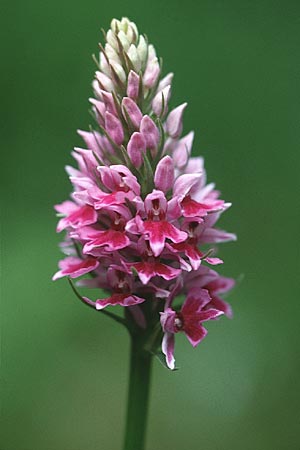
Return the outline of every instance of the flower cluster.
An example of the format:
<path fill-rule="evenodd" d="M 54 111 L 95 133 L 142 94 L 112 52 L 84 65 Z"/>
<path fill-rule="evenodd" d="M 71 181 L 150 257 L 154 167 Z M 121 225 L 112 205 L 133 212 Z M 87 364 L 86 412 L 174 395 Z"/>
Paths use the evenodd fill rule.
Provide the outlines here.
<path fill-rule="evenodd" d="M 207 335 L 202 322 L 216 318 L 222 314 L 231 315 L 230 306 L 218 296 L 229 290 L 234 284 L 233 280 L 221 276 L 210 267 L 223 263 L 208 245 L 236 239 L 234 235 L 214 227 L 218 218 L 231 205 L 221 200 L 213 184 L 207 184 L 202 157 L 190 157 L 194 133 L 182 136 L 182 118 L 186 103 L 168 111 L 173 73 L 161 78 L 161 66 L 153 46 L 139 33 L 135 24 L 124 18 L 120 21 L 114 19 L 105 37 L 105 46 L 100 48 L 99 68 L 93 81 L 94 98 L 90 99 L 96 126 L 88 131 L 79 131 L 86 148 L 75 148 L 73 155 L 79 168 L 66 167 L 74 190 L 70 199 L 55 207 L 60 216 L 57 232 L 66 231 L 66 238 L 61 247 L 67 256 L 59 264 L 60 269 L 53 278 L 67 277 L 74 278 L 87 274 L 93 275 L 78 282 L 83 285 L 104 290 L 107 294 L 95 301 L 83 296 L 84 301 L 100 310 L 110 305 L 126 306 L 126 316 L 141 332 L 154 330 L 162 342 L 162 350 L 169 368 L 174 369 L 174 335 L 183 331 L 194 347 Z"/>

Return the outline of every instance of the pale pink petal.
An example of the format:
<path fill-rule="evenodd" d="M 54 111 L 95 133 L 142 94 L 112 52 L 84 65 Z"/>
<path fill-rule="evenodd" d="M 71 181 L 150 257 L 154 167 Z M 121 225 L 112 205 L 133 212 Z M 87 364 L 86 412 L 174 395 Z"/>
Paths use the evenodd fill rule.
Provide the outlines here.
<path fill-rule="evenodd" d="M 176 316 L 176 312 L 170 308 L 168 306 L 164 311 L 160 313 L 160 320 L 163 330 L 163 331 L 168 332 L 175 333 L 176 331 L 175 322 Z"/>
<path fill-rule="evenodd" d="M 203 243 L 218 243 L 230 241 L 235 241 L 237 238 L 235 234 L 226 232 L 226 231 L 221 230 L 212 228 L 209 228 L 204 230 L 199 240 Z"/>
<path fill-rule="evenodd" d="M 96 117 L 99 123 L 102 127 L 105 125 L 105 121 L 104 118 L 106 109 L 105 106 L 104 102 L 97 100 L 93 99 L 95 98 L 91 98 L 89 99 L 90 103 L 95 107 L 93 107 L 93 111 L 96 113 Z"/>
<path fill-rule="evenodd" d="M 99 153 L 100 147 L 100 143 L 102 138 L 99 133 L 95 132 L 88 132 L 80 130 L 77 130 L 77 132 L 82 138 L 87 146 L 87 148 L 96 152 L 97 153 Z"/>
<path fill-rule="evenodd" d="M 168 116 L 166 123 L 166 129 L 168 134 L 173 138 L 177 138 L 181 135 L 183 126 L 182 124 L 182 120 L 183 112 L 187 105 L 187 103 L 183 103 L 183 104 L 179 106 L 172 110 Z"/>
<path fill-rule="evenodd" d="M 172 370 L 176 369 L 175 368 L 174 347 L 175 342 L 174 335 L 174 334 L 169 333 L 165 333 L 162 342 L 162 351 L 166 357 L 166 362 L 168 367 Z"/>
<path fill-rule="evenodd" d="M 114 86 L 112 81 L 108 76 L 103 73 L 99 71 L 96 72 L 96 77 L 101 89 L 103 89 L 110 92 L 114 90 Z"/>
<path fill-rule="evenodd" d="M 139 234 L 140 232 L 141 227 L 143 227 L 143 222 L 140 217 L 141 216 L 136 216 L 136 217 L 127 222 L 125 228 L 126 231 L 133 234 Z"/>
<path fill-rule="evenodd" d="M 204 175 L 203 179 L 205 180 L 204 160 L 203 157 L 190 157 L 188 161 L 186 167 L 185 165 L 184 171 L 186 174 L 199 173 L 203 173 Z M 205 184 L 205 183 L 206 182 L 202 183 Z"/>
<path fill-rule="evenodd" d="M 212 265 L 216 265 L 223 264 L 223 260 L 219 259 L 221 258 L 213 257 L 208 257 L 204 259 L 206 260 L 205 261 L 210 264 Z"/>
<path fill-rule="evenodd" d="M 185 166 L 187 162 L 191 152 L 194 137 L 194 133 L 192 130 L 189 134 L 177 141 L 176 145 L 173 151 L 173 156 L 175 163 L 177 167 L 181 168 Z"/>
<path fill-rule="evenodd" d="M 171 85 L 167 86 L 157 93 L 152 102 L 152 109 L 155 114 L 159 117 L 163 116 L 167 113 L 168 109 L 168 104 L 171 94 Z"/>
<path fill-rule="evenodd" d="M 160 91 L 166 87 L 166 86 L 171 85 L 174 74 L 172 73 L 170 73 L 165 76 L 165 77 L 161 79 L 158 86 L 157 91 Z"/>
<path fill-rule="evenodd" d="M 197 173 L 198 174 L 184 174 L 177 178 L 174 184 L 173 192 L 174 196 L 182 197 L 182 198 L 186 196 L 190 191 L 193 186 L 201 180 L 201 174 Z"/>
<path fill-rule="evenodd" d="M 67 215 L 77 210 L 78 209 L 78 205 L 75 203 L 71 201 L 68 200 L 60 204 L 56 204 L 54 207 L 57 212 L 61 214 Z"/>
<path fill-rule="evenodd" d="M 81 155 L 85 165 L 86 166 L 87 174 L 93 174 L 96 168 L 99 164 L 98 160 L 96 159 L 93 151 L 91 150 L 82 149 L 77 147 L 76 146 L 74 150 Z"/>
<path fill-rule="evenodd" d="M 173 196 L 168 202 L 167 215 L 168 220 L 170 220 L 172 221 L 179 218 L 182 215 L 181 212 L 180 198 L 178 197 Z"/>

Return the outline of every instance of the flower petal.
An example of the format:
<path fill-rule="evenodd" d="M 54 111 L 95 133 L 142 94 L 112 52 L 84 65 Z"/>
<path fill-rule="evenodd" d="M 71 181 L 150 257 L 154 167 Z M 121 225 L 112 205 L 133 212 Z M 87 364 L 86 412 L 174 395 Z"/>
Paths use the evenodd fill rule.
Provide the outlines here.
<path fill-rule="evenodd" d="M 194 347 L 195 347 L 206 337 L 207 333 L 207 331 L 203 326 L 199 325 L 190 324 L 189 326 L 184 329 L 186 335 L 189 341 L 192 345 Z"/>
<path fill-rule="evenodd" d="M 83 250 L 83 254 L 93 254 L 93 250 L 103 246 L 106 251 L 113 251 L 121 249 L 127 247 L 130 243 L 129 239 L 124 232 L 119 231 L 115 230 L 106 230 L 104 231 L 99 231 L 93 235 L 88 242 L 84 245 Z"/>
<path fill-rule="evenodd" d="M 65 276 L 69 276 L 72 278 L 76 278 L 90 272 L 94 270 L 99 266 L 99 262 L 96 259 L 92 258 L 81 259 L 76 257 L 70 256 L 59 262 L 59 267 L 62 269 L 54 275 L 52 279 L 55 280 Z"/>
<path fill-rule="evenodd" d="M 175 342 L 174 335 L 174 334 L 169 333 L 165 333 L 162 342 L 162 352 L 165 353 L 167 366 L 172 370 L 176 369 L 175 368 L 174 347 Z"/>
<path fill-rule="evenodd" d="M 112 296 L 104 299 L 100 299 L 96 300 L 95 304 L 96 310 L 100 310 L 110 305 L 115 306 L 115 305 L 128 306 L 136 305 L 145 301 L 145 299 L 129 294 L 123 294 L 113 293 Z"/>

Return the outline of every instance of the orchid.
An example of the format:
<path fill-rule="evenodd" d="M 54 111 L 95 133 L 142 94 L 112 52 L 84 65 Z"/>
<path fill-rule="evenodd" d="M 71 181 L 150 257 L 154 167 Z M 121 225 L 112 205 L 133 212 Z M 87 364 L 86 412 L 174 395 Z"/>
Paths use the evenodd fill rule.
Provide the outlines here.
<path fill-rule="evenodd" d="M 163 339 L 162 346 L 163 353 L 166 355 L 168 365 L 171 369 L 175 369 L 174 348 L 174 335 L 180 331 L 184 332 L 191 344 L 195 347 L 203 340 L 207 333 L 207 330 L 202 326 L 202 322 L 214 319 L 224 313 L 220 310 L 213 308 L 203 309 L 212 302 L 208 290 L 193 288 L 190 291 L 180 311 L 175 311 L 169 307 L 166 307 L 165 311 L 161 313 L 161 323 L 165 334 Z"/>
<path fill-rule="evenodd" d="M 71 199 L 55 206 L 59 219 L 56 232 L 65 232 L 65 239 L 61 247 L 67 256 L 59 262 L 59 271 L 53 276 L 54 280 L 64 277 L 75 279 L 84 276 L 91 277 L 78 280 L 77 286 L 99 288 L 99 298 L 93 299 L 86 295 L 81 295 L 73 283 L 72 289 L 84 303 L 95 310 L 104 312 L 128 328 L 132 341 L 132 360 L 127 429 L 124 449 L 142 449 L 146 419 L 145 407 L 143 412 L 130 404 L 130 396 L 135 395 L 137 388 L 146 405 L 148 396 L 151 355 L 165 358 L 165 366 L 175 370 L 174 344 L 176 335 L 182 331 L 194 347 L 208 334 L 202 322 L 216 319 L 223 315 L 232 316 L 231 308 L 219 295 L 233 288 L 234 280 L 219 275 L 212 267 L 224 262 L 215 255 L 215 244 L 236 239 L 235 235 L 214 227 L 221 214 L 231 206 L 220 198 L 214 184 L 207 184 L 203 158 L 191 156 L 194 132 L 182 136 L 185 102 L 170 111 L 169 104 L 171 95 L 173 74 L 162 75 L 161 65 L 153 47 L 128 18 L 120 20 L 114 19 L 105 37 L 105 46 L 100 45 L 100 56 L 93 84 L 94 96 L 90 100 L 95 125 L 88 131 L 78 130 L 86 148 L 75 148 L 72 154 L 77 164 L 76 168 L 66 167 L 72 186 Z M 123 307 L 124 317 L 114 314 L 111 309 L 117 304 Z M 132 420 L 139 422 L 141 431 L 133 431 Z"/>

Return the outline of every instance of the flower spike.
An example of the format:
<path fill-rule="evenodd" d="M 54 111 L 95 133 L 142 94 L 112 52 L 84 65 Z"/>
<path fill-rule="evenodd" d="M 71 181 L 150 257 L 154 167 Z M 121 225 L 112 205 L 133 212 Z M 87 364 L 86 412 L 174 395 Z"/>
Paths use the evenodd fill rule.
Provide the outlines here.
<path fill-rule="evenodd" d="M 215 255 L 215 244 L 236 239 L 235 235 L 214 227 L 220 216 L 231 205 L 221 200 L 213 184 L 207 184 L 203 158 L 191 156 L 194 133 L 182 134 L 186 102 L 170 110 L 173 73 L 163 75 L 161 64 L 154 47 L 128 18 L 112 19 L 109 31 L 104 33 L 105 43 L 99 45 L 100 51 L 95 78 L 92 84 L 94 94 L 90 101 L 96 128 L 78 132 L 84 143 L 82 148 L 76 148 L 72 154 L 77 164 L 76 168 L 66 167 L 72 184 L 72 198 L 54 206 L 59 216 L 57 232 L 65 232 L 65 239 L 61 247 L 65 254 L 53 279 L 67 277 L 75 294 L 82 302 L 126 325 L 134 337 L 143 335 L 144 349 L 156 353 L 159 346 L 170 370 L 175 370 L 174 350 L 176 334 L 183 332 L 193 347 L 197 346 L 207 334 L 203 322 L 217 319 L 222 315 L 232 316 L 231 308 L 221 295 L 233 287 L 234 281 L 219 275 L 214 269 L 223 261 Z M 99 289 L 96 301 L 78 293 L 72 281 L 79 278 L 75 285 Z M 123 307 L 124 317 L 117 316 L 109 311 L 116 305 Z"/>

